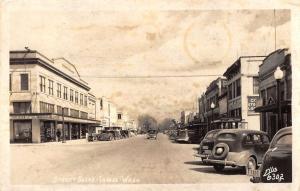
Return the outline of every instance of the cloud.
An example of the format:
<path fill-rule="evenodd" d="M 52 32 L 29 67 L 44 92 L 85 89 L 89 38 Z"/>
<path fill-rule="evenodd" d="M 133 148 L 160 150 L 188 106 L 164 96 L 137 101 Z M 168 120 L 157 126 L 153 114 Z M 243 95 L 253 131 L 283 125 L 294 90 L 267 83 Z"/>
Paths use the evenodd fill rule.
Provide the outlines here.
<path fill-rule="evenodd" d="M 25 46 L 38 50 L 50 58 L 63 56 L 75 64 L 84 80 L 88 82 L 96 96 L 102 96 L 111 97 L 112 101 L 120 108 L 126 110 L 131 116 L 136 117 L 142 113 L 150 113 L 159 119 L 167 117 L 178 117 L 180 110 L 195 108 L 196 99 L 217 76 L 168 78 L 133 78 L 127 79 L 101 78 L 101 76 L 121 76 L 174 75 L 178 76 L 191 75 L 207 75 L 222 74 L 241 55 L 266 55 L 274 50 L 273 10 L 225 10 L 203 11 L 199 10 L 187 11 L 90 11 L 58 10 L 54 11 L 46 8 L 42 11 L 24 9 L 16 11 L 12 8 L 10 19 L 10 39 L 11 49 L 21 49 Z M 290 47 L 290 12 L 286 10 L 277 10 L 276 14 L 277 22 L 277 47 Z"/>

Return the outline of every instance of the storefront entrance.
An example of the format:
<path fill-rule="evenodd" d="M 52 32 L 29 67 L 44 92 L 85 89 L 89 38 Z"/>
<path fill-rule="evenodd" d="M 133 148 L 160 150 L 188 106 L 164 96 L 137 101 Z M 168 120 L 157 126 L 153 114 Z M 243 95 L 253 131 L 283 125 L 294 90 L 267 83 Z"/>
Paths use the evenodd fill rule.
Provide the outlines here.
<path fill-rule="evenodd" d="M 13 124 L 13 134 L 14 142 L 23 143 L 32 143 L 32 124 L 31 120 L 26 120 L 24 121 L 14 121 Z"/>

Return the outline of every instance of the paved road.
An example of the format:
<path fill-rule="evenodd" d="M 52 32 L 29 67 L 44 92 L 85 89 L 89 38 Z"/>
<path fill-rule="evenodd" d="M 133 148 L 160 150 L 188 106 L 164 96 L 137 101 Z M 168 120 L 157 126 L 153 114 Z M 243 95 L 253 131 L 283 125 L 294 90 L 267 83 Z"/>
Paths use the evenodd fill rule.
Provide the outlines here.
<path fill-rule="evenodd" d="M 230 168 L 221 173 L 216 173 L 212 167 L 202 165 L 198 158 L 194 157 L 195 149 L 198 145 L 192 144 L 180 144 L 171 142 L 164 133 L 159 135 L 157 140 L 148 140 L 143 136 L 132 137 L 132 138 L 110 142 L 97 142 L 84 144 L 70 145 L 51 144 L 23 146 L 19 145 L 11 145 L 11 163 L 12 169 L 11 180 L 13 184 L 36 184 L 69 183 L 87 183 L 91 184 L 108 183 L 133 183 L 146 184 L 150 183 L 157 184 L 163 183 L 167 184 L 176 183 L 214 183 L 243 182 L 249 182 L 249 178 L 240 169 Z"/>

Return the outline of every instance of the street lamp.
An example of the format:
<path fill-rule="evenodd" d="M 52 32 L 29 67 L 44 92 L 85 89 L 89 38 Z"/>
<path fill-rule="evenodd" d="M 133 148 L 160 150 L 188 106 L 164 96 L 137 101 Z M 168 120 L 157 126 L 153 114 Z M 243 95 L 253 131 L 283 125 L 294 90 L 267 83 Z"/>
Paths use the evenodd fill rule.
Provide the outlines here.
<path fill-rule="evenodd" d="M 212 117 L 211 124 L 212 124 L 214 119 L 213 120 L 214 115 L 214 111 L 215 105 L 213 101 L 210 106 L 212 110 Z M 212 126 L 213 125 L 211 125 L 211 126 Z"/>
<path fill-rule="evenodd" d="M 278 123 L 277 127 L 276 132 L 281 128 L 282 121 L 281 112 L 281 103 L 280 86 L 280 82 L 283 77 L 283 72 L 280 68 L 279 65 L 276 69 L 276 71 L 274 73 L 274 77 L 276 81 L 277 85 L 277 105 L 278 111 L 277 109 L 278 113 Z"/>

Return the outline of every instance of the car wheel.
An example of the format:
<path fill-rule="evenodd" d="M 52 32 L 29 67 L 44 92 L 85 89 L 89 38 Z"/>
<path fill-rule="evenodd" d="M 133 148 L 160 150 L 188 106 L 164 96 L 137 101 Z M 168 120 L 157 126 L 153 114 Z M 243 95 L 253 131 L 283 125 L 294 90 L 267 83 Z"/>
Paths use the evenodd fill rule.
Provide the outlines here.
<path fill-rule="evenodd" d="M 248 174 L 248 170 L 256 170 L 257 166 L 256 161 L 253 157 L 249 157 L 246 167 L 246 174 Z"/>
<path fill-rule="evenodd" d="M 218 172 L 220 172 L 224 170 L 225 166 L 224 165 L 216 164 L 218 165 L 214 165 L 214 169 Z"/>

